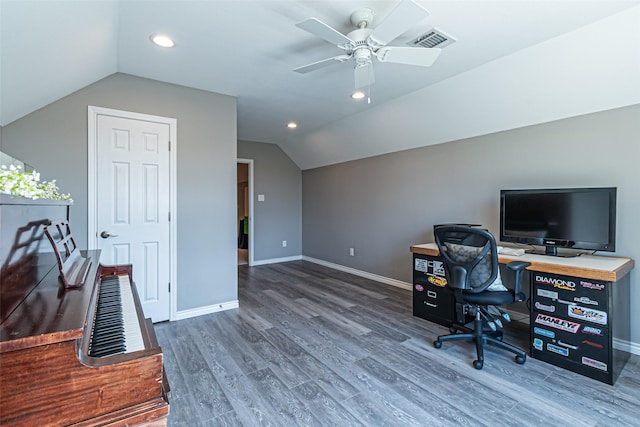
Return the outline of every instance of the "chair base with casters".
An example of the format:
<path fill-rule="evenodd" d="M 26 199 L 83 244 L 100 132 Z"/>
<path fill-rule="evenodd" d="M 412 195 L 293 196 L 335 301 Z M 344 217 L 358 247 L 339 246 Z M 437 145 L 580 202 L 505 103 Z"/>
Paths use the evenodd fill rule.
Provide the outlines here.
<path fill-rule="evenodd" d="M 439 336 L 433 343 L 435 348 L 441 348 L 443 342 L 450 341 L 463 341 L 475 343 L 477 355 L 477 359 L 472 362 L 475 369 L 483 369 L 484 359 L 484 345 L 487 344 L 509 351 L 515 354 L 515 361 L 519 364 L 524 364 L 526 360 L 526 352 L 511 344 L 504 342 L 502 339 L 503 334 L 501 328 L 494 330 L 486 325 L 481 315 L 480 307 L 471 306 L 468 311 L 469 315 L 475 313 L 474 327 L 471 329 L 463 325 L 455 324 L 449 328 L 451 334 Z M 456 333 L 461 330 L 464 333 Z"/>

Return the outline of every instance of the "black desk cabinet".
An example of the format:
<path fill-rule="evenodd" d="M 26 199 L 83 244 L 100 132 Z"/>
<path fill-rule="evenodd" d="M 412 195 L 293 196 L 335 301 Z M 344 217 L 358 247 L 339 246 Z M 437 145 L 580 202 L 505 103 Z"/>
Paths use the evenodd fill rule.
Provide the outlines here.
<path fill-rule="evenodd" d="M 614 348 L 614 339 L 628 342 L 630 338 L 630 297 L 629 274 L 616 282 L 611 282 L 532 271 L 531 275 L 532 295 L 530 328 L 531 334 L 531 353 L 533 357 L 609 384 L 614 383 L 629 357 L 627 352 Z"/>
<path fill-rule="evenodd" d="M 445 276 L 444 264 L 440 256 L 433 256 L 414 253 L 413 258 L 413 315 L 433 322 L 448 327 L 453 324 L 455 313 L 455 300 L 453 295 L 446 287 L 447 282 Z"/>

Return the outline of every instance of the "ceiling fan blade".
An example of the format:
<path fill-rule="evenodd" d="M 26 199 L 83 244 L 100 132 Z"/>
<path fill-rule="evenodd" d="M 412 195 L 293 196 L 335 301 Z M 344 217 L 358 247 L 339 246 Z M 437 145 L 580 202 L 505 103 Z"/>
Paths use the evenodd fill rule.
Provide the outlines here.
<path fill-rule="evenodd" d="M 373 31 L 369 37 L 370 42 L 377 46 L 383 46 L 387 44 L 429 15 L 429 12 L 421 6 L 410 0 L 403 0 L 398 5 Z"/>
<path fill-rule="evenodd" d="M 350 55 L 340 55 L 335 57 L 329 58 L 309 64 L 296 68 L 293 71 L 300 73 L 307 73 L 322 68 L 329 66 L 336 63 L 342 63 L 350 59 Z"/>
<path fill-rule="evenodd" d="M 424 48 L 402 47 L 382 47 L 376 53 L 377 57 L 380 62 L 386 62 L 403 64 L 421 66 L 431 66 L 438 57 L 442 49 L 438 48 Z"/>
<path fill-rule="evenodd" d="M 323 39 L 328 42 L 338 46 L 338 47 L 345 48 L 352 45 L 352 41 L 347 37 L 333 28 L 315 18 L 311 18 L 296 24 L 296 26 L 314 35 Z"/>
<path fill-rule="evenodd" d="M 370 85 L 374 83 L 374 76 L 372 62 L 367 63 L 362 65 L 356 65 L 354 72 L 355 89 Z"/>

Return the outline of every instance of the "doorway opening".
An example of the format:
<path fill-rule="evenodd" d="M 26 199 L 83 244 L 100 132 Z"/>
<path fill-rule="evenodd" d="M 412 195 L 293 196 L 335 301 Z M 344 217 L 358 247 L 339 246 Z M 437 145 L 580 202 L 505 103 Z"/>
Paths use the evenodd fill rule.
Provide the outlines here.
<path fill-rule="evenodd" d="M 253 219 L 253 159 L 237 159 L 237 230 L 238 242 L 237 246 L 238 256 L 238 265 L 253 265 L 254 244 Z"/>

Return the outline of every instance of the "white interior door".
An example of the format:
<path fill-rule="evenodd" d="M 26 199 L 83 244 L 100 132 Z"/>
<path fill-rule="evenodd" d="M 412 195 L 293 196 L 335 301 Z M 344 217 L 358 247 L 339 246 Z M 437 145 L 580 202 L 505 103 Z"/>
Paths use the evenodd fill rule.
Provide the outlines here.
<path fill-rule="evenodd" d="M 109 265 L 133 264 L 133 277 L 146 317 L 151 317 L 154 322 L 168 320 L 170 316 L 170 193 L 169 189 L 170 165 L 169 147 L 170 129 L 169 124 L 99 114 L 97 118 L 96 130 L 97 178 L 97 246 L 102 250 L 101 263 Z"/>

